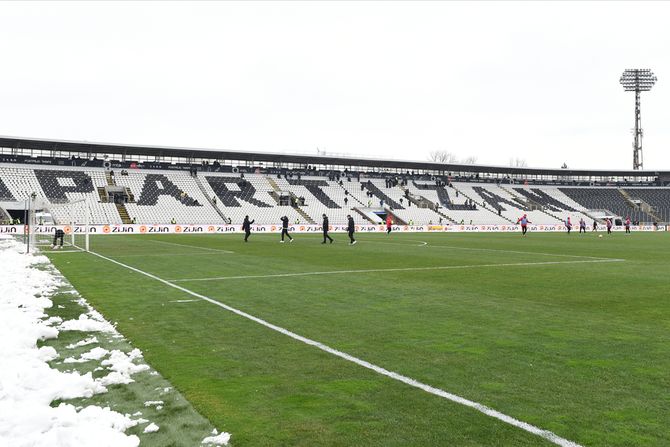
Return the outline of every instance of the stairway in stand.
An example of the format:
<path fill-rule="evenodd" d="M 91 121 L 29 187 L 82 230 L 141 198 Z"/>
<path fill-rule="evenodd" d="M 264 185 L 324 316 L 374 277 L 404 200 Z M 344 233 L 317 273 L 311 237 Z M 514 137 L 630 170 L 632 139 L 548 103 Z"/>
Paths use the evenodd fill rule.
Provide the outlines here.
<path fill-rule="evenodd" d="M 534 201 L 527 197 L 523 198 L 517 195 L 511 190 L 503 185 L 499 185 L 500 189 L 504 190 L 514 198 L 518 203 L 523 204 L 524 198 L 527 202 L 527 204 L 531 204 L 536 210 L 541 212 L 555 219 L 559 222 L 563 222 L 563 219 L 545 209 L 541 204 Z M 529 210 L 533 210 L 534 209 L 528 206 Z"/>
<path fill-rule="evenodd" d="M 224 224 L 229 222 L 228 218 L 224 215 L 223 211 L 218 207 L 217 202 L 215 202 L 215 195 L 210 198 L 209 193 L 201 182 L 200 177 L 196 176 L 195 181 L 204 196 L 213 207 L 223 220 Z"/>
<path fill-rule="evenodd" d="M 313 225 L 317 223 L 303 210 L 298 206 L 293 206 L 293 207 L 308 223 Z"/>
<path fill-rule="evenodd" d="M 301 215 L 303 219 L 310 224 L 316 224 L 316 222 L 302 209 L 297 205 L 298 199 L 293 192 L 288 192 L 291 197 L 292 208 Z M 270 194 L 277 202 L 279 205 L 279 194 L 281 190 L 277 184 L 273 179 L 269 177 L 265 177 L 268 182 L 274 190 L 274 193 L 271 192 Z"/>
<path fill-rule="evenodd" d="M 132 223 L 132 222 L 129 216 L 126 208 L 124 204 L 119 203 L 115 203 L 116 207 L 116 208 L 121 219 L 124 224 L 128 224 Z"/>
<path fill-rule="evenodd" d="M 110 186 L 116 186 L 116 184 L 114 180 L 114 177 L 112 176 L 110 171 L 105 171 L 106 181 L 107 179 L 107 184 Z"/>
<path fill-rule="evenodd" d="M 281 191 L 279 187 L 276 182 L 272 178 L 268 177 L 266 177 L 267 180 L 273 189 L 274 191 L 279 192 Z"/>
<path fill-rule="evenodd" d="M 437 209 L 434 210 L 434 211 L 448 221 L 453 224 L 457 224 L 458 222 L 442 212 Z"/>
<path fill-rule="evenodd" d="M 108 198 L 104 187 L 98 187 L 97 190 L 99 195 L 100 201 L 100 202 L 104 203 L 108 202 Z"/>
<path fill-rule="evenodd" d="M 657 213 L 656 215 L 656 210 L 650 205 L 648 203 L 638 199 L 639 203 L 636 203 L 628 192 L 621 188 L 617 188 L 617 191 L 620 193 L 631 209 L 636 210 L 641 210 L 654 218 L 658 222 L 663 221 Z"/>
<path fill-rule="evenodd" d="M 380 223 L 376 222 L 373 220 L 357 207 L 352 208 L 352 209 L 364 218 L 364 219 L 372 224 L 376 225 Z"/>
<path fill-rule="evenodd" d="M 455 187 L 454 186 L 454 190 L 458 191 L 460 195 L 461 195 L 469 199 L 474 203 L 476 204 L 483 209 L 489 212 L 494 214 L 511 223 L 514 224 L 515 222 L 507 217 L 501 214 L 498 214 L 496 210 L 495 212 L 494 210 L 487 207 L 483 206 L 483 202 L 479 202 L 473 199 L 462 191 Z"/>

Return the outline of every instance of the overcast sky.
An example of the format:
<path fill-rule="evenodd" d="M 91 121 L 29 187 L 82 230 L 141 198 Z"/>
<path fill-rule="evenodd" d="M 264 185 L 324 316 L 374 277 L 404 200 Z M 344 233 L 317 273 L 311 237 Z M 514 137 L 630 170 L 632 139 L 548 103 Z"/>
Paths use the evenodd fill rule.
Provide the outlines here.
<path fill-rule="evenodd" d="M 564 161 L 572 168 L 631 168 L 635 94 L 624 92 L 618 81 L 624 68 L 651 68 L 660 79 L 651 92 L 641 94 L 645 169 L 670 169 L 670 25 L 670 4 L 666 2 L 387 2 L 260 2 L 242 3 L 218 2 L 0 3 L 0 56 L 0 135 L 121 143 L 316 154 L 317 147 L 330 153 L 426 161 L 431 150 L 446 150 L 462 158 L 474 156 L 479 164 L 509 165 L 510 158 L 524 158 L 531 167 L 559 167 Z"/>

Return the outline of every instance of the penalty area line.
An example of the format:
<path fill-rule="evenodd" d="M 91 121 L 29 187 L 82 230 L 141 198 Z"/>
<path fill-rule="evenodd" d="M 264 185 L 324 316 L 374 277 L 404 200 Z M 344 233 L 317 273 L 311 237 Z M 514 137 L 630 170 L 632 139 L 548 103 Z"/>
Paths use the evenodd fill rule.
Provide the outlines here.
<path fill-rule="evenodd" d="M 394 272 L 425 271 L 438 270 L 464 269 L 479 268 L 506 267 L 529 266 L 562 265 L 593 263 L 624 262 L 624 259 L 595 259 L 593 260 L 557 261 L 508 263 L 488 264 L 455 265 L 447 266 L 421 267 L 394 268 L 376 269 L 342 270 L 326 271 L 304 272 L 257 275 L 228 276 L 204 278 L 192 278 L 176 279 L 166 280 L 172 283 L 181 282 L 216 281 L 231 280 L 250 279 L 273 278 L 305 276 L 329 275 L 344 274 L 356 274 Z"/>
<path fill-rule="evenodd" d="M 528 254 L 542 256 L 549 256 L 562 257 L 577 258 L 597 260 L 609 260 L 622 261 L 614 258 L 607 258 L 590 256 L 578 255 L 562 254 L 538 252 L 511 250 L 501 249 L 485 248 L 465 247 L 446 245 L 440 245 L 428 244 L 427 246 L 431 248 L 442 248 L 458 250 L 473 251 L 479 251 L 496 252 L 516 254 Z"/>
<path fill-rule="evenodd" d="M 176 246 L 192 248 L 193 249 L 197 249 L 215 252 L 231 254 L 235 253 L 234 251 L 204 247 L 194 245 L 182 244 L 171 242 L 165 241 L 161 241 L 154 239 L 147 239 L 151 242 Z"/>
<path fill-rule="evenodd" d="M 540 437 L 562 447 L 582 447 L 576 443 L 561 437 L 552 432 L 519 420 L 479 403 L 423 383 L 411 378 L 386 369 L 341 351 L 337 350 L 317 341 L 308 338 L 295 333 L 216 300 L 185 288 L 147 272 L 94 252 L 88 253 L 132 271 L 150 278 L 168 286 L 227 310 L 232 313 L 252 321 L 291 338 L 353 363 L 387 377 L 424 391 L 431 394 L 473 409 L 488 416 Z"/>

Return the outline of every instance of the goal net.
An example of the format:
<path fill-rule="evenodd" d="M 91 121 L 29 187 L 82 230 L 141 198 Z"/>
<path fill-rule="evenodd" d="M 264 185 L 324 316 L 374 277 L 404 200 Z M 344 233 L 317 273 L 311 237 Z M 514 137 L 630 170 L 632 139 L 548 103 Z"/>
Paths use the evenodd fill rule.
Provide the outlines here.
<path fill-rule="evenodd" d="M 90 247 L 89 227 L 90 217 L 90 211 L 86 199 L 60 204 L 52 204 L 42 207 L 36 206 L 28 216 L 26 231 L 33 244 L 42 249 L 89 251 Z M 60 237 L 62 234 L 62 242 Z"/>

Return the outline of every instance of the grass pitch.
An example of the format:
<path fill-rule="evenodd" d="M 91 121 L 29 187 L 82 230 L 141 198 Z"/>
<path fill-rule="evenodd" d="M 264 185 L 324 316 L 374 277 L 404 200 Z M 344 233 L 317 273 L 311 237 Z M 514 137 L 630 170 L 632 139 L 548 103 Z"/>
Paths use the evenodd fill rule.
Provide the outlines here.
<path fill-rule="evenodd" d="M 615 234 L 603 237 L 561 234 L 408 234 L 358 234 L 359 244 L 349 247 L 344 234 L 333 234 L 337 242 L 321 246 L 320 236 L 295 234 L 295 243 L 278 244 L 278 236 L 254 234 L 246 245 L 240 235 L 185 235 L 99 236 L 92 238 L 91 250 L 379 366 L 484 405 L 585 446 L 670 446 L 670 335 L 670 233 Z M 50 258 L 83 296 L 144 352 L 145 358 L 216 426 L 233 434 L 234 446 L 552 446 L 548 441 L 458 404 L 385 377 L 293 339 L 143 275 L 88 253 L 59 253 Z"/>

